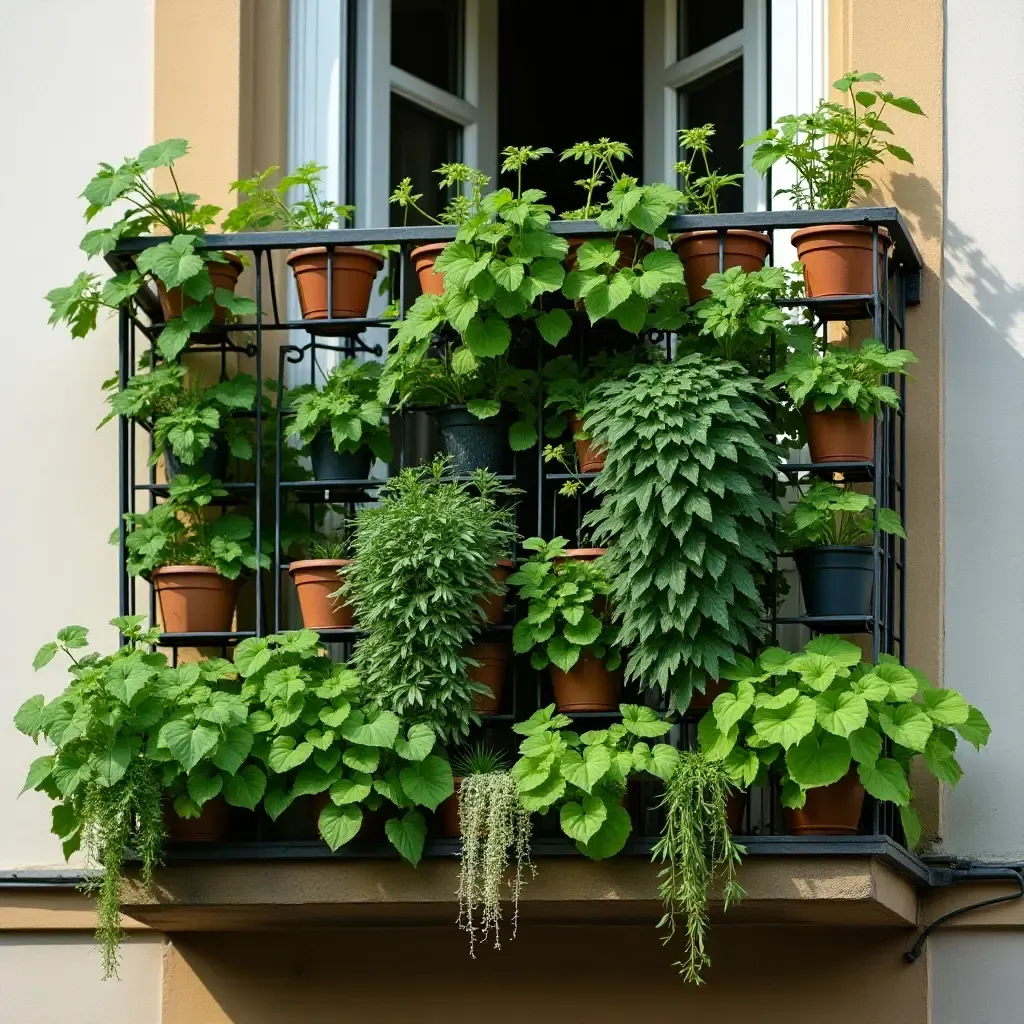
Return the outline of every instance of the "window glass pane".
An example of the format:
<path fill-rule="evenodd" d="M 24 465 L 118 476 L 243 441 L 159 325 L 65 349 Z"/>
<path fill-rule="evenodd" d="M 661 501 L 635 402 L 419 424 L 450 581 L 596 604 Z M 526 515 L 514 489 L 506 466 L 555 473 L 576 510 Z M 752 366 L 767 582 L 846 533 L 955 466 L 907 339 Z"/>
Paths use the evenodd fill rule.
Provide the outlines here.
<path fill-rule="evenodd" d="M 391 64 L 451 93 L 461 96 L 463 87 L 462 80 L 464 37 L 464 0 L 392 0 L 392 41 Z"/>
<path fill-rule="evenodd" d="M 680 60 L 743 28 L 743 0 L 678 0 L 678 56 Z"/>
<path fill-rule="evenodd" d="M 679 90 L 679 128 L 700 126 L 709 123 L 715 124 L 715 134 L 711 141 L 712 149 L 711 168 L 723 174 L 741 173 L 743 169 L 743 69 L 741 58 Z M 719 192 L 719 212 L 737 212 L 743 209 L 742 187 L 729 187 Z"/>
<path fill-rule="evenodd" d="M 436 216 L 447 202 L 447 195 L 437 187 L 438 177 L 433 171 L 442 164 L 460 159 L 462 134 L 461 127 L 393 93 L 391 97 L 390 172 L 389 182 L 393 186 L 406 176 L 411 178 L 416 191 L 423 194 L 418 203 L 423 209 Z M 393 204 L 390 209 L 391 225 L 403 224 L 403 210 Z M 425 222 L 414 212 L 410 212 L 408 224 Z"/>

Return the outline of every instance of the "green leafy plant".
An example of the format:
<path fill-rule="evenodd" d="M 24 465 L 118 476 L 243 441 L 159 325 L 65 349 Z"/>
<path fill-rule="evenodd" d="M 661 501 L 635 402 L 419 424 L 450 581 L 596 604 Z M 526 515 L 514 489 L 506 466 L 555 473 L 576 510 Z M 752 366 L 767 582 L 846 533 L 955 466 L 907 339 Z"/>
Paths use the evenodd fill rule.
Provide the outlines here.
<path fill-rule="evenodd" d="M 710 888 L 717 876 L 724 875 L 724 903 L 727 910 L 745 895 L 734 875 L 746 849 L 734 841 L 728 824 L 727 805 L 731 789 L 729 778 L 720 761 L 713 760 L 699 751 L 685 751 L 680 754 L 678 768 L 667 781 L 665 793 L 660 805 L 666 816 L 661 836 L 652 853 L 652 860 L 663 863 L 659 888 L 666 912 L 658 926 L 665 929 L 664 942 L 668 943 L 675 935 L 680 917 L 684 918 L 687 944 L 687 959 L 676 964 L 685 980 L 700 985 L 702 981 L 701 972 L 711 964 L 704 945 L 708 929 L 708 897 Z"/>
<path fill-rule="evenodd" d="M 683 206 L 691 213 L 718 214 L 718 196 L 723 188 L 742 186 L 743 173 L 724 175 L 712 170 L 708 159 L 711 153 L 710 139 L 716 134 L 714 124 L 705 125 L 679 130 L 679 145 L 685 157 L 673 166 L 682 181 Z"/>
<path fill-rule="evenodd" d="M 782 532 L 791 549 L 831 545 L 855 545 L 869 543 L 874 533 L 875 519 L 873 513 L 876 503 L 872 496 L 822 481 L 817 481 L 812 484 L 786 516 L 782 524 Z M 894 510 L 880 507 L 877 514 L 878 527 L 881 532 L 907 538 L 899 516 Z"/>
<path fill-rule="evenodd" d="M 923 115 L 923 111 L 913 99 L 877 89 L 858 88 L 861 84 L 876 85 L 884 80 L 875 72 L 859 73 L 852 70 L 832 84 L 843 96 L 845 103 L 821 100 L 813 113 L 781 116 L 772 128 L 744 143 L 756 146 L 752 160 L 753 168 L 763 175 L 778 161 L 784 159 L 796 169 L 797 181 L 792 187 L 777 190 L 776 195 L 788 195 L 796 209 L 844 209 L 851 203 L 858 191 L 871 192 L 872 184 L 865 174 L 888 154 L 903 162 L 914 163 L 908 150 L 882 138 L 894 134 L 883 118 L 889 107 L 911 114 Z"/>
<path fill-rule="evenodd" d="M 329 229 L 350 219 L 354 213 L 355 207 L 338 204 L 321 196 L 321 175 L 327 168 L 312 161 L 299 166 L 289 174 L 281 176 L 276 185 L 271 186 L 266 183 L 280 168 L 274 165 L 248 178 L 233 182 L 230 187 L 233 192 L 246 196 L 224 219 L 223 228 L 224 232 L 261 231 L 276 226 L 295 231 L 313 231 Z M 301 199 L 291 203 L 286 200 L 291 189 L 303 189 Z"/>
<path fill-rule="evenodd" d="M 341 535 L 328 536 L 314 535 L 305 543 L 306 557 L 313 559 L 337 560 L 351 558 L 353 551 L 353 542 L 351 536 Z"/>
<path fill-rule="evenodd" d="M 918 361 L 913 353 L 905 349 L 887 350 L 883 343 L 875 339 L 866 340 L 858 347 L 827 345 L 822 352 L 818 341 L 809 328 L 795 328 L 790 332 L 789 343 L 794 352 L 784 366 L 767 378 L 765 384 L 770 388 L 784 386 L 794 407 L 798 409 L 810 402 L 816 411 L 833 410 L 843 406 L 853 407 L 864 421 L 880 414 L 883 404 L 898 409 L 900 402 L 899 395 L 893 388 L 882 383 L 887 375 L 907 375 L 906 365 Z"/>
<path fill-rule="evenodd" d="M 342 591 L 366 634 L 356 645 L 354 657 L 368 699 L 410 723 L 426 723 L 443 742 L 463 740 L 476 717 L 472 709 L 473 695 L 485 689 L 470 679 L 465 651 L 483 626 L 479 598 L 501 590 L 491 573 L 498 560 L 507 557 L 515 542 L 514 509 L 498 502 L 507 493 L 492 475 L 478 470 L 469 483 L 445 482 L 447 463 L 439 458 L 429 467 L 408 467 L 387 484 L 376 507 L 362 507 L 356 515 L 355 561 L 346 571 Z"/>
<path fill-rule="evenodd" d="M 673 707 L 685 709 L 695 686 L 700 689 L 761 638 L 765 612 L 758 581 L 772 568 L 775 546 L 771 528 L 782 510 L 768 492 L 779 460 L 779 451 L 765 438 L 769 431 L 761 387 L 734 363 L 721 363 L 690 354 L 669 364 L 635 367 L 626 378 L 600 383 L 584 415 L 593 440 L 607 448 L 605 467 L 592 486 L 603 502 L 584 519 L 596 542 L 609 546 L 602 564 L 612 588 L 610 600 L 618 632 L 615 643 L 628 650 L 626 677 L 669 693 Z"/>
<path fill-rule="evenodd" d="M 549 541 L 534 537 L 524 541 L 523 547 L 534 552 L 508 580 L 510 586 L 518 586 L 520 596 L 528 602 L 527 616 L 516 624 L 513 634 L 513 648 L 516 653 L 531 653 L 531 664 L 537 671 L 553 664 L 564 671 L 569 672 L 584 654 L 589 653 L 613 671 L 621 665 L 621 654 L 614 645 L 615 629 L 610 625 L 606 598 L 611 589 L 599 560 L 591 562 L 559 557 L 569 542 L 561 536 Z"/>
<path fill-rule="evenodd" d="M 323 386 L 303 385 L 290 389 L 286 395 L 286 406 L 296 414 L 285 429 L 286 436 L 296 437 L 307 447 L 320 432 L 329 431 L 336 451 L 354 453 L 364 446 L 369 446 L 375 457 L 387 462 L 393 457 L 393 446 L 382 406 L 377 397 L 381 368 L 378 362 L 353 359 L 344 360 L 329 372 Z"/>
<path fill-rule="evenodd" d="M 124 517 L 129 529 L 126 542 L 128 551 L 127 570 L 131 576 L 147 575 L 157 568 L 169 565 L 212 565 L 224 578 L 235 579 L 245 570 L 271 567 L 267 553 L 257 554 L 251 540 L 255 527 L 251 518 L 239 513 L 229 513 L 209 518 L 205 510 L 215 498 L 227 496 L 227 491 L 207 474 L 178 474 L 169 486 L 169 498 L 146 513 L 126 513 Z M 111 542 L 116 542 L 116 532 Z"/>
<path fill-rule="evenodd" d="M 602 212 L 602 206 L 594 201 L 597 190 L 607 185 L 613 185 L 620 176 L 615 165 L 632 156 L 631 148 L 625 143 L 611 141 L 606 137 L 600 137 L 596 143 L 584 142 L 577 143 L 560 153 L 560 161 L 574 159 L 584 164 L 586 177 L 574 182 L 585 191 L 585 204 L 578 209 L 562 213 L 561 218 L 565 220 L 584 220 L 596 218 Z"/>
<path fill-rule="evenodd" d="M 512 728 L 525 738 L 519 748 L 521 756 L 511 771 L 518 785 L 520 805 L 527 811 L 541 813 L 558 806 L 562 831 L 576 842 L 578 851 L 594 860 L 606 859 L 620 852 L 631 833 L 631 820 L 623 804 L 629 775 L 643 771 L 665 782 L 671 778 L 679 764 L 679 751 L 669 744 L 648 742 L 665 735 L 673 726 L 647 706 L 620 705 L 622 720 L 605 729 L 588 731 L 581 735 L 567 728 L 572 720 L 565 714 L 556 714 L 553 703 Z"/>
<path fill-rule="evenodd" d="M 751 785 L 765 766 L 771 766 L 780 778 L 782 805 L 793 809 L 804 806 L 807 790 L 839 782 L 854 766 L 865 790 L 875 798 L 898 806 L 909 847 L 918 845 L 921 827 L 913 807 L 909 780 L 912 761 L 920 757 L 927 772 L 954 787 L 963 774 L 955 755 L 959 736 L 979 749 L 987 743 L 991 729 L 981 712 L 954 690 L 934 688 L 923 674 L 903 666 L 892 656 L 882 655 L 877 665 L 863 663 L 860 648 L 835 636 L 822 636 L 812 641 L 797 655 L 774 647 L 764 651 L 756 661 L 741 660 L 729 671 L 730 689 L 715 699 L 711 714 L 705 715 L 698 727 L 699 744 L 707 757 L 722 762 L 733 784 L 744 787 Z"/>
<path fill-rule="evenodd" d="M 504 752 L 485 741 L 479 741 L 471 746 L 458 747 L 451 758 L 453 776 L 463 778 L 473 775 L 507 772 L 511 766 L 510 758 Z"/>

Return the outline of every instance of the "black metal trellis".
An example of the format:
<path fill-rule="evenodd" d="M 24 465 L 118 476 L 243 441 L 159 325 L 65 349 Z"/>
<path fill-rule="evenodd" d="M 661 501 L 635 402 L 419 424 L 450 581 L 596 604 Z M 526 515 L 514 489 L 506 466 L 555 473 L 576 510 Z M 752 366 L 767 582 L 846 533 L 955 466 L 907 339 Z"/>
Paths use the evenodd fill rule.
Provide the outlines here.
<path fill-rule="evenodd" d="M 283 426 L 286 415 L 281 400 L 286 367 L 307 364 L 310 382 L 316 383 L 317 353 L 380 358 L 382 346 L 365 342 L 366 329 L 390 327 L 390 318 L 291 320 L 283 314 L 271 260 L 274 251 L 324 245 L 328 251 L 327 309 L 333 311 L 333 263 L 335 246 L 379 244 L 398 245 L 402 253 L 392 257 L 392 298 L 402 315 L 411 303 L 407 254 L 411 246 L 454 238 L 453 228 L 430 226 L 206 236 L 200 246 L 249 254 L 252 265 L 257 312 L 251 322 L 211 325 L 189 350 L 219 355 L 221 376 L 227 375 L 227 356 L 232 353 L 251 358 L 257 389 L 254 478 L 229 482 L 221 505 L 253 507 L 257 550 L 267 528 L 273 535 L 272 570 L 254 575 L 251 606 L 238 614 L 247 627 L 226 633 L 162 635 L 161 643 L 176 654 L 181 647 L 218 647 L 225 651 L 240 639 L 301 625 L 289 619 L 282 579 L 289 563 L 281 549 L 281 517 L 290 496 L 312 506 L 321 502 L 344 504 L 350 510 L 375 498 L 384 479 L 320 481 L 282 479 Z M 922 260 L 899 212 L 892 208 L 866 208 L 841 211 L 764 212 L 674 217 L 667 226 L 670 232 L 711 229 L 719 232 L 719 262 L 723 266 L 725 231 L 731 228 L 763 230 L 774 240 L 776 232 L 823 224 L 859 224 L 872 228 L 874 257 L 872 293 L 835 299 L 788 298 L 779 304 L 808 310 L 819 327 L 834 319 L 870 322 L 872 333 L 890 349 L 906 347 L 906 308 L 919 300 Z M 870 485 L 877 507 L 894 508 L 906 522 L 906 382 L 893 382 L 902 400 L 897 411 L 885 406 L 875 425 L 872 463 L 786 463 L 779 467 L 777 491 L 820 477 Z M 587 499 L 559 497 L 563 481 L 588 474 L 568 474 L 544 462 L 543 402 L 538 407 L 538 443 L 532 458 L 517 452 L 511 478 L 522 491 L 518 513 L 521 534 L 578 536 Z M 906 541 L 876 531 L 873 544 L 873 601 L 870 615 L 850 618 L 850 632 L 870 635 L 872 655 L 891 654 L 903 661 L 906 638 Z M 150 466 L 146 482 L 137 481 L 138 430 L 149 433 L 148 454 L 153 453 L 150 425 L 119 418 L 119 587 L 121 615 L 135 613 L 137 584 L 127 576 L 124 513 L 135 511 L 140 494 L 151 508 L 167 491 Z M 551 700 L 547 678 L 529 669 L 528 659 L 512 659 L 501 713 L 485 718 L 485 729 L 502 730 Z M 161 326 L 156 296 L 143 296 L 139 304 L 148 321 L 122 309 L 119 322 L 119 385 L 123 389 L 137 365 L 139 333 L 153 343 Z M 768 837 L 782 830 L 776 793 L 748 803 L 744 831 Z M 869 835 L 901 837 L 897 814 L 869 800 L 861 831 Z M 276 407 L 267 412 L 262 407 L 267 334 L 285 340 L 277 349 Z M 780 629 L 799 626 L 811 631 L 820 623 L 805 614 L 780 614 L 774 593 L 767 626 L 777 641 Z M 131 264 L 133 256 L 162 238 L 125 238 L 108 260 L 119 270 Z M 551 227 L 557 234 L 584 237 L 605 234 L 595 222 L 556 222 Z M 274 424 L 273 490 L 264 487 L 264 425 Z M 651 805 L 647 794 L 632 800 L 638 835 L 650 834 Z M 324 641 L 341 644 L 347 656 L 360 632 L 355 628 L 323 631 Z M 537 338 L 534 351 L 516 357 L 540 371 L 552 350 Z M 695 713 L 679 729 L 681 743 L 695 743 Z M 491 627 L 483 639 L 508 640 L 512 626 Z M 294 343 L 279 332 L 310 330 L 305 343 Z M 607 722 L 613 715 L 594 713 L 573 716 L 583 721 Z M 585 353 L 585 330 L 573 327 L 579 356 Z M 672 336 L 660 333 L 650 338 L 671 352 Z M 150 621 L 157 622 L 152 587 L 147 601 Z M 880 230 L 888 231 L 893 247 L 892 257 L 881 241 Z"/>

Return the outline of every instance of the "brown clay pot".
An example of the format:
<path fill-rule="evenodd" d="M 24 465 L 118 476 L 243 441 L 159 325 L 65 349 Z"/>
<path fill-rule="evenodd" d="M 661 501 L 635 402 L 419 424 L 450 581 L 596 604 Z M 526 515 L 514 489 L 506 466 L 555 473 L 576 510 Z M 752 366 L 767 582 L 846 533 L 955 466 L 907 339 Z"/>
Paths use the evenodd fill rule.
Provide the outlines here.
<path fill-rule="evenodd" d="M 442 835 L 447 838 L 458 839 L 460 835 L 458 806 L 460 789 L 464 778 L 456 776 L 454 780 L 454 792 L 437 807 L 436 814 L 441 830 Z"/>
<path fill-rule="evenodd" d="M 239 581 L 225 579 L 211 566 L 163 566 L 153 571 L 151 577 L 159 605 L 161 622 L 165 633 L 209 633 L 226 632 L 230 630 L 239 588 Z"/>
<path fill-rule="evenodd" d="M 478 694 L 473 697 L 473 710 L 483 716 L 497 714 L 501 707 L 501 701 L 510 649 L 507 644 L 498 642 L 476 644 L 465 651 L 465 656 L 479 662 L 479 666 L 468 670 L 469 678 L 488 687 L 490 695 Z"/>
<path fill-rule="evenodd" d="M 641 243 L 639 254 L 637 254 L 636 238 L 632 235 L 626 234 L 620 234 L 613 241 L 621 256 L 616 265 L 616 270 L 624 269 L 631 266 L 637 256 L 642 260 L 654 250 L 653 244 L 645 237 Z M 567 239 L 568 245 L 567 255 L 564 259 L 564 264 L 566 271 L 570 272 L 576 269 L 577 262 L 576 255 L 580 247 L 588 241 L 596 240 L 599 236 L 589 237 L 571 237 Z"/>
<path fill-rule="evenodd" d="M 225 841 L 228 837 L 230 829 L 230 813 L 228 805 L 220 795 L 204 803 L 198 818 L 188 819 L 180 817 L 174 812 L 172 802 L 164 803 L 164 821 L 168 840 L 172 842 L 204 843 Z"/>
<path fill-rule="evenodd" d="M 424 245 L 413 249 L 409 254 L 410 261 L 417 275 L 422 293 L 428 295 L 443 295 L 443 274 L 434 270 L 434 265 L 439 255 L 446 247 L 448 243 L 442 242 Z"/>
<path fill-rule="evenodd" d="M 726 680 L 708 680 L 705 684 L 705 689 L 703 694 L 694 688 L 688 710 L 705 710 L 710 708 L 717 697 L 728 690 L 731 684 Z"/>
<path fill-rule="evenodd" d="M 295 584 L 304 626 L 311 629 L 332 629 L 349 628 L 354 624 L 353 611 L 343 598 L 329 597 L 342 585 L 341 573 L 344 567 L 351 564 L 351 559 L 311 559 L 291 562 L 288 570 Z"/>
<path fill-rule="evenodd" d="M 807 403 L 801 409 L 801 414 L 806 424 L 811 460 L 816 463 L 843 462 L 871 462 L 874 454 L 873 419 L 863 420 L 853 407 L 841 406 L 834 410 L 815 411 L 813 404 Z"/>
<path fill-rule="evenodd" d="M 234 292 L 240 275 L 244 267 L 243 261 L 233 253 L 225 252 L 221 254 L 227 259 L 226 263 L 211 261 L 206 264 L 214 289 L 221 288 Z M 184 307 L 194 306 L 196 301 L 183 294 L 181 287 L 168 289 L 158 279 L 157 288 L 162 310 L 165 320 L 180 316 Z M 214 310 L 213 323 L 221 323 L 225 321 L 227 312 L 224 307 L 215 304 Z"/>
<path fill-rule="evenodd" d="M 477 601 L 486 623 L 493 625 L 501 624 L 504 617 L 504 611 L 507 589 L 503 589 L 500 593 L 483 595 Z M 515 568 L 514 563 L 510 560 L 502 559 L 492 568 L 491 573 L 494 579 L 501 585 L 511 575 Z"/>
<path fill-rule="evenodd" d="M 701 230 L 683 233 L 673 241 L 672 247 L 683 263 L 685 282 L 691 304 L 707 297 L 711 294 L 704 286 L 708 278 L 719 271 L 719 232 L 714 230 Z M 729 229 L 724 234 L 723 271 L 739 266 L 746 274 L 762 269 L 771 249 L 771 240 L 766 233 L 744 229 Z"/>
<path fill-rule="evenodd" d="M 604 468 L 606 456 L 606 449 L 593 443 L 590 439 L 574 441 L 580 472 L 584 473 L 599 472 Z M 583 430 L 583 422 L 577 415 L 573 414 L 570 420 L 570 427 L 574 435 Z"/>
<path fill-rule="evenodd" d="M 622 686 L 622 670 L 613 672 L 608 670 L 602 661 L 588 651 L 584 651 L 574 667 L 567 673 L 553 665 L 549 668 L 558 712 L 594 712 L 613 711 L 618 707 Z"/>
<path fill-rule="evenodd" d="M 557 562 L 566 560 L 593 561 L 607 553 L 608 548 L 588 548 L 572 549 L 566 548 L 553 557 L 553 561 Z"/>
<path fill-rule="evenodd" d="M 792 234 L 792 242 L 803 265 L 807 296 L 814 298 L 847 295 L 871 294 L 873 290 L 872 259 L 873 241 L 873 228 L 857 225 L 825 225 L 799 229 Z M 878 271 L 880 287 L 885 287 L 883 253 L 890 244 L 889 234 L 883 229 L 879 229 Z M 856 312 L 845 307 L 830 307 L 830 313 L 835 316 Z"/>
<path fill-rule="evenodd" d="M 359 318 L 367 315 L 374 280 L 384 264 L 383 258 L 372 252 L 357 247 L 339 246 L 333 249 L 333 286 L 331 318 Z M 286 261 L 292 268 L 295 277 L 303 320 L 320 320 L 328 317 L 327 305 L 328 263 L 327 250 L 324 246 L 294 250 Z M 345 328 L 340 325 L 315 329 L 310 333 L 327 334 L 338 334 Z"/>
<path fill-rule="evenodd" d="M 788 830 L 795 835 L 841 835 L 857 833 L 865 796 L 865 791 L 858 778 L 856 771 L 852 768 L 842 779 L 831 785 L 807 790 L 805 806 L 798 810 L 784 808 Z"/>

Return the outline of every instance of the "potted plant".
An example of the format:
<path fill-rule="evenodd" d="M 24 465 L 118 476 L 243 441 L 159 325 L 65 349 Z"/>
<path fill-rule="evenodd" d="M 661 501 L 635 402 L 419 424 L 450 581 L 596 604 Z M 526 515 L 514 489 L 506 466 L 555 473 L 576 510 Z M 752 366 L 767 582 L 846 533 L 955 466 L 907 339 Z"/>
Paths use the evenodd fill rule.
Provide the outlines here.
<path fill-rule="evenodd" d="M 203 249 L 204 230 L 213 223 L 220 208 L 202 203 L 196 195 L 179 191 L 174 173 L 174 163 L 189 152 L 185 139 L 169 139 L 147 147 L 117 167 L 104 163 L 82 193 L 88 203 L 86 221 L 122 201 L 128 208 L 111 227 L 89 230 L 79 246 L 88 257 L 104 256 L 114 250 L 120 240 L 159 230 L 173 236 L 138 253 L 135 269 L 119 272 L 101 285 L 96 275 L 83 271 L 70 286 L 54 289 L 46 297 L 52 308 L 50 324 L 67 323 L 73 337 L 84 337 L 95 329 L 100 307 L 116 311 L 132 301 L 141 288 L 155 281 L 166 321 L 155 343 L 164 359 L 173 359 L 185 348 L 191 336 L 230 316 L 252 315 L 256 310 L 253 300 L 233 295 L 244 262 L 233 254 Z M 149 181 L 150 171 L 166 167 L 175 187 L 173 193 L 157 193 Z"/>
<path fill-rule="evenodd" d="M 215 498 L 226 497 L 227 492 L 208 476 L 179 474 L 169 485 L 169 498 L 146 513 L 126 513 L 128 558 L 126 568 L 129 576 L 147 576 L 156 592 L 165 633 L 218 633 L 230 631 L 241 573 L 246 570 L 253 572 L 271 566 L 267 554 L 257 555 L 250 539 L 254 531 L 253 521 L 242 513 L 228 513 L 209 519 L 205 512 Z"/>
<path fill-rule="evenodd" d="M 711 230 L 688 231 L 677 236 L 671 245 L 683 263 L 686 284 L 691 302 L 697 302 L 708 297 L 707 283 L 711 275 L 737 268 L 746 273 L 759 271 L 764 265 L 773 244 L 765 232 L 734 228 L 723 231 Z M 679 144 L 685 158 L 674 165 L 682 183 L 683 205 L 688 212 L 700 214 L 718 214 L 718 196 L 723 188 L 742 187 L 743 173 L 724 175 L 711 170 L 709 159 L 711 152 L 710 140 L 716 132 L 713 124 L 679 130 Z"/>
<path fill-rule="evenodd" d="M 766 612 L 758 584 L 772 570 L 775 547 L 771 526 L 782 510 L 769 493 L 781 455 L 771 442 L 763 388 L 737 365 L 690 354 L 670 363 L 634 367 L 626 377 L 600 383 L 585 410 L 587 428 L 595 442 L 609 447 L 605 467 L 592 485 L 602 504 L 583 519 L 597 543 L 608 544 L 602 564 L 610 589 L 611 616 L 617 626 L 616 643 L 627 651 L 626 679 L 668 694 L 673 708 L 685 710 L 694 691 L 719 678 L 722 666 L 760 641 Z"/>
<path fill-rule="evenodd" d="M 373 360 L 344 359 L 330 370 L 322 387 L 303 385 L 288 390 L 285 401 L 288 411 L 294 413 L 285 430 L 285 436 L 298 438 L 310 451 L 315 479 L 329 481 L 362 480 L 368 479 L 372 456 L 388 463 L 394 456 L 393 446 L 383 408 L 377 396 L 381 372 L 381 365 Z"/>
<path fill-rule="evenodd" d="M 917 101 L 875 88 L 863 88 L 882 83 L 883 77 L 876 73 L 849 72 L 832 84 L 846 102 L 821 100 L 813 113 L 781 116 L 774 127 L 744 143 L 756 146 L 752 160 L 753 168 L 763 175 L 779 160 L 786 160 L 796 171 L 796 183 L 775 193 L 789 196 L 795 209 L 840 210 L 849 206 L 859 191 L 870 192 L 873 186 L 865 174 L 887 154 L 907 163 L 914 162 L 908 150 L 882 138 L 893 134 L 883 118 L 888 107 L 923 116 Z M 883 255 L 890 243 L 888 233 L 879 228 L 877 250 L 872 226 L 847 224 L 804 227 L 793 233 L 792 240 L 804 269 L 808 297 L 873 294 L 874 286 L 873 257 L 877 262 L 878 288 L 884 290 Z M 855 314 L 858 306 L 832 308 L 831 314 L 838 317 Z"/>
<path fill-rule="evenodd" d="M 354 622 L 353 610 L 339 589 L 344 577 L 344 570 L 352 564 L 352 539 L 344 535 L 333 536 L 313 535 L 304 544 L 306 557 L 289 562 L 288 571 L 295 585 L 304 627 L 315 630 L 352 628 Z"/>
<path fill-rule="evenodd" d="M 561 537 L 548 541 L 535 537 L 524 541 L 524 547 L 533 553 L 509 580 L 527 602 L 527 616 L 516 624 L 513 634 L 513 650 L 519 654 L 531 652 L 531 665 L 538 671 L 549 667 L 559 712 L 610 711 L 615 709 L 621 689 L 621 654 L 614 644 L 615 630 L 610 626 L 606 597 L 611 591 L 599 561 L 571 558 L 566 548 L 568 541 Z"/>
<path fill-rule="evenodd" d="M 249 412 L 255 407 L 256 382 L 249 374 L 240 374 L 208 387 L 197 381 L 186 387 L 187 368 L 174 362 L 152 368 L 149 372 L 130 376 L 124 389 L 119 391 L 117 376 L 105 382 L 110 410 L 100 426 L 119 414 L 150 425 L 154 450 L 149 463 L 154 466 L 163 455 L 168 482 L 179 473 L 191 471 L 208 474 L 215 479 L 226 479 L 229 456 L 247 461 L 253 457 L 252 424 L 233 415 L 237 412 Z"/>
<path fill-rule="evenodd" d="M 794 408 L 799 410 L 806 425 L 812 463 L 852 462 L 872 462 L 874 458 L 874 423 L 884 404 L 898 410 L 900 404 L 899 393 L 882 381 L 888 376 L 907 375 L 906 364 L 918 361 L 913 353 L 905 349 L 887 350 L 883 343 L 875 339 L 866 340 L 858 347 L 826 345 L 823 351 L 810 329 L 797 327 L 790 331 L 789 344 L 793 351 L 786 364 L 764 381 L 768 388 L 784 386 Z"/>
<path fill-rule="evenodd" d="M 852 834 L 858 831 L 865 791 L 878 800 L 897 805 L 909 848 L 920 840 L 920 824 L 912 806 L 910 764 L 920 757 L 927 772 L 953 786 L 963 774 L 955 755 L 959 736 L 979 749 L 986 744 L 991 730 L 982 713 L 954 690 L 934 688 L 923 674 L 903 666 L 892 656 L 882 655 L 877 664 L 863 663 L 860 648 L 836 636 L 818 637 L 797 654 L 770 647 L 755 661 L 738 662 L 731 676 L 731 690 L 720 696 L 698 726 L 698 737 L 705 756 L 722 762 L 734 784 L 748 787 L 764 766 L 771 766 L 781 782 L 781 796 L 790 830 L 796 834 Z"/>
<path fill-rule="evenodd" d="M 266 182 L 278 169 L 275 165 L 249 178 L 231 183 L 231 189 L 248 197 L 225 217 L 223 229 L 230 232 L 266 229 L 275 225 L 286 231 L 322 231 L 351 218 L 355 208 L 339 204 L 321 195 L 321 174 L 327 168 L 311 161 L 298 167 L 290 174 L 282 176 L 275 187 Z M 286 259 L 294 274 L 303 321 L 331 320 L 366 317 L 375 279 L 384 265 L 384 257 L 376 251 L 352 246 L 316 246 L 294 250 Z M 306 330 L 316 335 L 337 335 L 349 329 L 343 325 L 324 325 L 306 324 Z M 300 200 L 289 203 L 286 196 L 292 188 L 303 190 Z M 329 265 L 331 308 L 328 312 Z"/>
<path fill-rule="evenodd" d="M 355 646 L 354 659 L 368 699 L 405 720 L 429 725 L 443 743 L 459 742 L 467 736 L 470 724 L 478 720 L 473 708 L 474 697 L 486 690 L 470 679 L 467 650 L 476 640 L 484 624 L 480 598 L 501 591 L 493 570 L 516 542 L 514 509 L 500 500 L 508 494 L 492 476 L 479 470 L 469 482 L 445 481 L 450 470 L 445 460 L 436 460 L 430 467 L 407 467 L 383 489 L 376 507 L 363 506 L 357 513 L 353 564 L 347 568 L 342 589 L 365 633 Z"/>
<path fill-rule="evenodd" d="M 869 495 L 822 481 L 815 481 L 786 516 L 781 528 L 788 548 L 794 552 L 807 614 L 819 618 L 838 617 L 835 623 L 819 622 L 814 626 L 817 632 L 850 632 L 850 624 L 843 617 L 871 615 L 873 584 L 873 551 L 871 545 L 875 524 L 875 499 Z M 892 509 L 880 508 L 877 513 L 877 525 L 881 532 L 906 538 L 901 519 Z"/>

